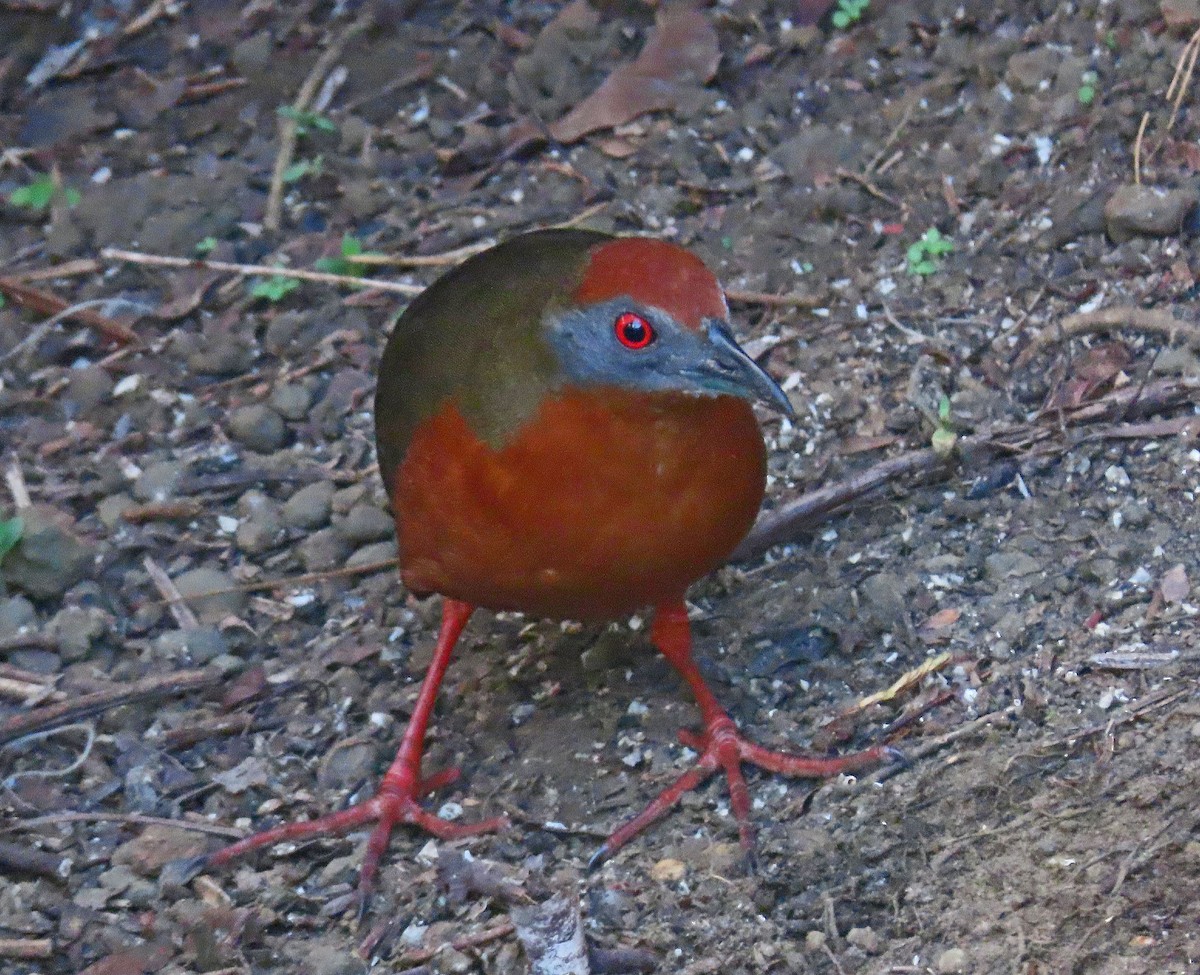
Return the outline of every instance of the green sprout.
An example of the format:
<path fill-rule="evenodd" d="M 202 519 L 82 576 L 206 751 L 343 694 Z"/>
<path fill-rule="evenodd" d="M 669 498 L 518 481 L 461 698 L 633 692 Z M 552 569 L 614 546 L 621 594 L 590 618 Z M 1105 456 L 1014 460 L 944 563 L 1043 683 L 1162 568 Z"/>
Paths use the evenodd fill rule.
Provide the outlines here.
<path fill-rule="evenodd" d="M 845 29 L 860 20 L 868 7 L 870 0 L 838 0 L 836 9 L 832 16 L 832 24 L 839 29 Z"/>
<path fill-rule="evenodd" d="M 218 247 L 218 242 L 216 238 L 210 235 L 197 242 L 194 248 L 196 254 L 201 257 L 205 257 Z"/>
<path fill-rule="evenodd" d="M 1109 29 L 1106 34 L 1104 40 L 1105 46 L 1111 51 L 1116 51 L 1118 46 L 1118 38 L 1115 29 Z"/>
<path fill-rule="evenodd" d="M 43 174 L 32 182 L 16 189 L 9 196 L 9 201 L 12 205 L 38 211 L 46 210 L 54 203 L 60 199 L 70 207 L 76 206 L 82 200 L 79 191 L 69 187 L 62 187 L 52 174 Z"/>
<path fill-rule="evenodd" d="M 1081 75 L 1080 86 L 1077 93 L 1078 100 L 1080 104 L 1086 107 L 1091 105 L 1095 99 L 1098 76 L 1096 72 L 1090 70 L 1085 72 Z"/>
<path fill-rule="evenodd" d="M 336 124 L 324 115 L 310 110 L 303 110 L 290 106 L 282 106 L 277 109 L 277 113 L 280 117 L 294 121 L 297 136 L 304 136 L 313 131 L 331 133 L 337 130 Z"/>
<path fill-rule="evenodd" d="M 308 176 L 320 175 L 323 170 L 323 156 L 319 155 L 311 159 L 306 159 L 295 162 L 284 169 L 282 176 L 283 183 L 292 184 Z"/>
<path fill-rule="evenodd" d="M 351 259 L 365 254 L 361 240 L 351 234 L 345 234 L 341 240 L 340 257 L 324 257 L 317 260 L 314 265 L 315 269 L 323 272 L 347 276 L 363 276 L 367 270 L 367 266 Z"/>
<path fill-rule="evenodd" d="M 937 415 L 937 424 L 931 439 L 931 447 L 936 454 L 941 457 L 948 456 L 955 448 L 957 435 L 953 428 L 951 417 L 951 405 L 947 396 L 943 395 L 939 399 Z"/>
<path fill-rule="evenodd" d="M 910 275 L 926 276 L 934 274 L 939 269 L 942 257 L 954 251 L 953 239 L 942 236 L 936 228 L 930 228 L 920 239 L 909 246 L 906 252 L 908 266 L 907 270 Z"/>
<path fill-rule="evenodd" d="M 0 520 L 0 563 L 4 558 L 18 543 L 23 535 L 24 523 L 20 517 L 14 517 L 7 520 Z"/>
<path fill-rule="evenodd" d="M 253 298 L 266 300 L 273 303 L 277 303 L 300 286 L 296 279 L 280 275 L 274 275 L 269 278 L 255 280 L 250 289 L 250 294 Z"/>

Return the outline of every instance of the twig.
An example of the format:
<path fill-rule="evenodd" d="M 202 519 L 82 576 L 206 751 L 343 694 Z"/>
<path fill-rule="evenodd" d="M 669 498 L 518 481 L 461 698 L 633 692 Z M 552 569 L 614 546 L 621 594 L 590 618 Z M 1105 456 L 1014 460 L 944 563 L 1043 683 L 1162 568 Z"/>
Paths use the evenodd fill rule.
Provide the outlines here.
<path fill-rule="evenodd" d="M 1193 76 L 1200 51 L 1200 28 L 1192 34 L 1184 47 L 1177 62 L 1174 75 L 1164 98 L 1172 102 L 1172 110 L 1166 129 L 1167 134 L 1173 129 L 1180 109 Z"/>
<path fill-rule="evenodd" d="M 93 310 L 89 303 L 74 305 L 49 292 L 34 288 L 23 282 L 10 277 L 0 277 L 0 293 L 22 306 L 43 315 L 68 317 L 99 332 L 105 339 L 126 344 L 137 343 L 137 334 L 119 322 Z"/>
<path fill-rule="evenodd" d="M 60 882 L 66 878 L 70 868 L 70 861 L 35 847 L 9 842 L 0 842 L 0 863 L 8 870 L 43 876 Z"/>
<path fill-rule="evenodd" d="M 927 448 L 885 460 L 838 482 L 807 493 L 762 515 L 747 536 L 730 557 L 730 561 L 745 561 L 756 557 L 775 545 L 793 538 L 808 528 L 823 521 L 833 512 L 850 502 L 887 483 L 911 474 L 924 473 L 951 467 L 953 459 L 938 454 Z"/>
<path fill-rule="evenodd" d="M 746 537 L 730 557 L 730 561 L 744 561 L 757 557 L 774 545 L 788 541 L 827 519 L 830 514 L 867 493 L 904 476 L 944 472 L 958 462 L 954 454 L 943 456 L 926 447 L 882 461 L 841 481 L 807 493 L 762 515 Z M 1136 389 L 1126 387 L 1072 409 L 1039 416 L 1036 422 L 1006 425 L 958 441 L 957 457 L 1004 451 L 1019 453 L 1070 428 L 1119 416 L 1124 418 L 1133 411 L 1143 416 L 1195 399 L 1200 383 L 1194 376 L 1179 380 L 1161 381 Z M 1123 424 L 1110 429 L 1114 436 L 1123 436 L 1127 427 Z M 1173 434 L 1173 428 L 1162 428 L 1167 435 Z M 1062 430 L 1056 426 L 1061 418 Z"/>
<path fill-rule="evenodd" d="M 842 167 L 838 167 L 834 173 L 840 178 L 854 182 L 861 186 L 872 196 L 885 202 L 894 207 L 900 208 L 900 203 L 894 198 L 881 190 L 865 176 Z"/>
<path fill-rule="evenodd" d="M 439 267 L 457 264 L 464 260 L 493 246 L 496 241 L 484 240 L 437 254 L 427 255 L 379 254 L 366 253 L 345 257 L 346 263 L 376 266 L 412 267 Z"/>
<path fill-rule="evenodd" d="M 511 921 L 504 921 L 478 932 L 458 938 L 452 942 L 440 944 L 430 948 L 417 950 L 406 953 L 400 960 L 403 964 L 418 964 L 429 960 L 448 948 L 460 951 L 485 944 L 512 934 L 516 928 Z"/>
<path fill-rule="evenodd" d="M 820 299 L 813 296 L 796 293 L 778 294 L 750 290 L 736 289 L 725 289 L 726 299 L 734 303 L 752 305 L 760 305 L 772 307 L 809 308 L 818 307 L 821 303 Z"/>
<path fill-rule="evenodd" d="M 314 64 L 312 69 L 302 84 L 292 105 L 294 111 L 290 116 L 279 116 L 280 147 L 277 155 L 270 185 L 263 223 L 266 229 L 273 232 L 280 228 L 285 174 L 292 162 L 298 137 L 298 114 L 306 110 L 317 93 L 322 82 L 351 39 L 370 25 L 374 16 L 373 5 L 368 4 L 356 19 L 346 26 L 330 43 Z"/>
<path fill-rule="evenodd" d="M 17 511 L 30 508 L 32 503 L 18 458 L 14 456 L 5 472 L 5 480 Z"/>
<path fill-rule="evenodd" d="M 419 294 L 424 290 L 424 286 L 397 282 L 391 282 L 303 269 L 175 257 L 171 256 L 148 254 L 112 248 L 106 248 L 101 251 L 102 258 L 158 267 L 205 269 L 231 273 L 243 276 L 277 276 L 322 283 L 350 286 L 364 289 L 369 288 L 412 296 Z"/>
<path fill-rule="evenodd" d="M 199 620 L 165 570 L 156 564 L 150 555 L 146 555 L 143 564 L 153 583 L 168 606 L 179 627 L 185 630 L 199 628 Z"/>
<path fill-rule="evenodd" d="M 113 708 L 139 701 L 146 701 L 214 686 L 221 681 L 218 674 L 200 670 L 190 670 L 149 677 L 112 689 L 96 692 L 13 716 L 0 723 L 0 745 L 44 729 L 56 727 L 102 713 Z"/>
<path fill-rule="evenodd" d="M 246 835 L 244 830 L 186 819 L 172 819 L 148 815 L 82 811 L 63 811 L 31 818 L 10 820 L 4 828 L 10 830 L 27 830 L 50 824 L 77 822 L 113 822 L 132 825 L 156 825 L 203 833 L 229 839 L 240 839 Z"/>
<path fill-rule="evenodd" d="M 1190 345 L 1200 345 L 1200 328 L 1178 319 L 1168 310 L 1159 308 L 1141 308 L 1134 306 L 1114 306 L 1087 312 L 1077 313 L 1066 317 L 1055 328 L 1039 332 L 1014 360 L 1014 367 L 1023 367 L 1042 348 L 1057 341 L 1086 334 L 1124 328 L 1165 335 L 1170 341 L 1180 337 Z"/>
<path fill-rule="evenodd" d="M 1135 138 L 1133 150 L 1134 185 L 1141 185 L 1141 163 L 1142 147 L 1146 129 L 1149 121 L 1150 116 L 1150 112 L 1144 112 L 1141 119 Z"/>
<path fill-rule="evenodd" d="M 52 940 L 48 938 L 33 939 L 17 938 L 0 938 L 0 958 L 29 959 L 51 958 L 54 954 L 54 946 Z"/>
<path fill-rule="evenodd" d="M 87 274 L 95 273 L 102 269 L 99 262 L 91 258 L 83 258 L 65 262 L 63 264 L 12 273 L 7 276 L 8 280 L 28 283 L 45 280 L 51 280 Z"/>
<path fill-rule="evenodd" d="M 248 583 L 199 594 L 191 598 L 197 598 L 243 592 L 252 592 L 299 585 L 304 585 L 329 579 L 367 574 L 396 567 L 399 559 L 393 558 L 376 562 L 309 573 L 296 576 L 271 579 Z M 169 605 L 169 600 L 165 598 L 147 605 Z"/>

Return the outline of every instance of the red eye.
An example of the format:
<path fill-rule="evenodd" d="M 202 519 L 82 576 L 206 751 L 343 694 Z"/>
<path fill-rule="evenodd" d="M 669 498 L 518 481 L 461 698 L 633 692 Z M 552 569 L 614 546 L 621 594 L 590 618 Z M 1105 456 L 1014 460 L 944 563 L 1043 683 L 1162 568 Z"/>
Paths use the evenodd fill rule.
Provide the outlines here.
<path fill-rule="evenodd" d="M 617 339 L 627 348 L 634 350 L 644 349 L 655 340 L 656 334 L 651 324 L 644 318 L 636 313 L 626 312 L 618 316 L 614 323 L 614 329 Z"/>

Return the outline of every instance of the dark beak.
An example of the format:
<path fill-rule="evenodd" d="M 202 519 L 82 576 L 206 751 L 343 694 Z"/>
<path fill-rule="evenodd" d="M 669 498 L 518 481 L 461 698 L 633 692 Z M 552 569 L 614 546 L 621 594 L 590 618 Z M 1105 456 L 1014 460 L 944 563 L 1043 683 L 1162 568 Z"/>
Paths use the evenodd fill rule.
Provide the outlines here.
<path fill-rule="evenodd" d="M 795 412 L 786 394 L 772 377 L 740 348 L 725 322 L 713 319 L 706 322 L 706 331 L 712 354 L 697 370 L 697 378 L 714 391 L 731 394 L 762 403 L 791 419 L 795 419 Z"/>

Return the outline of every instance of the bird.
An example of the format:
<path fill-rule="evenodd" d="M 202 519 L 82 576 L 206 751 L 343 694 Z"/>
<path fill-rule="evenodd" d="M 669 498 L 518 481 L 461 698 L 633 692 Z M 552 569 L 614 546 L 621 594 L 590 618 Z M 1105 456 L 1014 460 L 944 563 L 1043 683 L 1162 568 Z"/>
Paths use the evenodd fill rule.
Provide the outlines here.
<path fill-rule="evenodd" d="M 274 827 L 188 862 L 188 876 L 275 843 L 336 834 L 373 823 L 358 880 L 361 898 L 369 897 L 395 825 L 405 822 L 448 840 L 507 828 L 505 816 L 468 824 L 445 821 L 422 807 L 420 799 L 458 778 L 457 768 L 425 777 L 421 765 L 424 737 L 456 642 L 476 608 L 579 621 L 617 621 L 651 606 L 650 639 L 692 692 L 700 711 L 701 731 L 681 730 L 680 739 L 697 753 L 697 761 L 637 814 L 613 830 L 590 861 L 596 867 L 669 812 L 683 794 L 723 771 L 742 845 L 751 854 L 755 836 L 744 763 L 787 776 L 822 778 L 879 764 L 892 755 L 883 745 L 836 757 L 774 751 L 747 740 L 706 683 L 694 659 L 685 594 L 691 584 L 724 563 L 751 526 L 764 499 L 767 453 L 753 403 L 794 418 L 792 403 L 779 385 L 734 339 L 725 293 L 713 272 L 690 250 L 664 239 L 551 228 L 519 234 L 465 260 L 414 299 L 397 321 L 381 356 L 374 404 L 378 466 L 393 510 L 402 582 L 413 596 L 441 595 L 442 617 L 433 655 L 397 753 L 373 797 L 321 818 Z"/>

